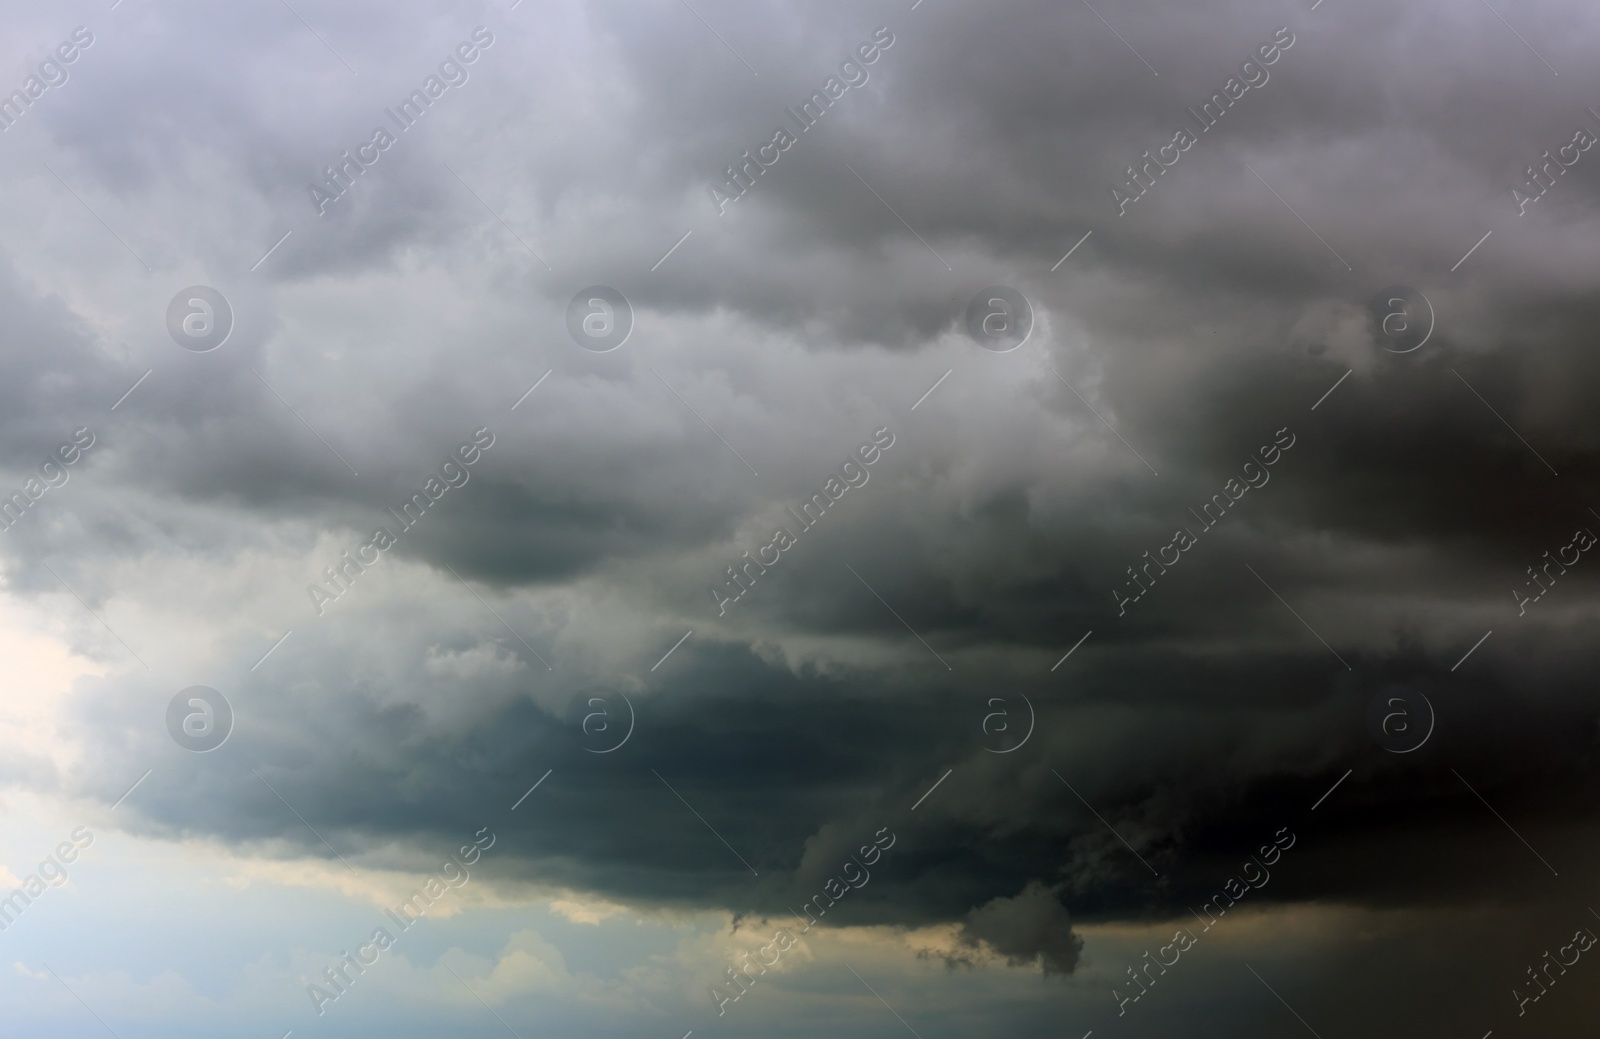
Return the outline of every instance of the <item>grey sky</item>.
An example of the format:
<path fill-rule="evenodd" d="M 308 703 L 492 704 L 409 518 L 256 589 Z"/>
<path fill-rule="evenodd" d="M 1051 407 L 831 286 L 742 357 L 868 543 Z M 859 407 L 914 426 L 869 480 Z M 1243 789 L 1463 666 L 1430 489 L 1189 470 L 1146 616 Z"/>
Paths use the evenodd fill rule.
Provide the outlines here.
<path fill-rule="evenodd" d="M 946 946 L 894 946 L 925 970 L 896 994 L 915 1004 L 949 983 L 951 1024 L 1026 1030 L 1061 1013 L 1082 1031 L 1296 1034 L 1280 1003 L 1230 958 L 1249 959 L 1323 1033 L 1472 1034 L 1512 1027 L 1505 995 L 1586 904 L 1595 754 L 1591 562 L 1570 563 L 1522 616 L 1513 596 L 1593 512 L 1595 155 L 1559 147 L 1600 127 L 1594 15 L 1582 5 L 1173 4 L 730 3 L 125 3 L 13 11 L 0 46 L 0 88 L 19 87 L 78 25 L 94 38 L 0 137 L 8 204 L 0 209 L 0 487 L 19 490 L 49 452 L 86 425 L 97 444 L 3 536 L 7 594 L 94 669 L 49 707 L 52 741 L 9 740 L 0 775 L 15 795 L 105 810 L 149 768 L 106 832 L 151 848 L 207 847 L 242 861 L 417 872 L 480 825 L 500 834 L 483 887 L 520 911 L 557 889 L 651 916 L 688 980 L 609 996 L 574 985 L 541 1025 L 684 1033 L 725 963 L 684 951 L 728 921 L 777 928 L 880 826 L 901 836 L 871 881 L 814 930 L 912 936 L 950 929 Z M 1109 994 L 1133 928 L 1178 926 L 1282 826 L 1301 836 L 1232 938 L 1217 930 L 1120 1023 Z M 831 947 L 782 971 L 736 1007 L 739 1027 L 895 1029 Z M 238 727 L 215 753 L 182 751 L 161 721 L 175 691 L 199 683 L 224 691 Z M 998 284 L 1027 296 L 1036 326 L 1020 350 L 995 354 L 967 337 L 964 313 L 977 290 Z M 1415 754 L 1386 754 L 1367 728 L 1374 696 L 1396 682 L 1427 694 L 1436 724 Z M 610 353 L 584 351 L 567 332 L 568 301 L 590 285 L 614 286 L 632 305 L 633 332 Z M 235 324 L 218 350 L 180 350 L 165 323 L 169 301 L 193 284 L 223 292 Z M 1394 354 L 1368 304 L 1394 284 L 1427 297 L 1434 331 L 1420 350 Z M 540 940 L 576 965 L 634 964 L 625 932 L 538 921 Z M 496 442 L 410 531 L 390 516 L 479 428 Z M 811 530 L 790 516 L 883 427 L 896 441 Z M 595 686 L 627 693 L 637 713 L 625 748 L 597 756 L 581 728 Z M 224 955 L 288 979 L 338 951 L 280 933 Z M 321 612 L 306 587 L 383 525 L 400 540 Z M 809 130 L 788 115 L 876 33 L 894 38 Z M 720 214 L 707 189 L 783 125 L 795 142 Z M 383 125 L 395 140 L 320 214 L 308 188 Z M 1210 530 L 1199 512 L 1282 429 L 1295 442 Z M 1209 130 L 1192 116 L 1277 34 L 1294 39 Z M 475 56 L 408 130 L 388 115 L 480 29 Z M 782 527 L 797 539 L 725 613 L 711 591 Z M 1182 126 L 1197 138 L 1122 214 L 1113 193 Z M 1025 694 L 1037 716 L 1028 744 L 1003 755 L 981 726 L 997 696 L 1021 724 Z M 1528 1010 L 1530 1034 L 1560 1035 L 1584 1011 L 1570 981 Z M 1123 612 L 1130 578 L 1183 528 L 1195 541 Z M 215 984 L 255 1035 L 277 1025 L 239 975 Z M 116 917 L 102 973 L 140 963 L 140 922 Z M 411 1034 L 373 1005 L 339 1002 L 351 1034 Z M 1513 200 L 1547 152 L 1564 155 L 1537 203 Z M 489 924 L 476 907 L 459 939 L 493 960 Z M 204 957 L 173 947 L 157 960 L 187 978 Z M 171 1026 L 123 1005 L 125 1035 Z M 522 978 L 495 999 L 531 999 L 541 983 Z M 457 1021 L 444 1001 L 416 1021 Z"/>

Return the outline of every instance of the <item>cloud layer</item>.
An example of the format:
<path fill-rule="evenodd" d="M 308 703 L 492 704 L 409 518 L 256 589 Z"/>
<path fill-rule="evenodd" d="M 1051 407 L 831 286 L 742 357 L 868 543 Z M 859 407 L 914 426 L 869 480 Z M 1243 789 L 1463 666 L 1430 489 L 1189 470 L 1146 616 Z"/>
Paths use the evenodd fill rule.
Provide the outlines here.
<path fill-rule="evenodd" d="M 1378 3 L 1171 5 L 696 4 L 88 6 L 16 15 L 4 53 L 19 85 L 81 23 L 94 39 L 0 136 L 10 202 L 0 220 L 0 486 L 25 496 L 3 548 L 8 596 L 43 616 L 84 673 L 13 732 L 0 775 L 14 790 L 111 811 L 129 841 L 202 844 L 248 861 L 418 873 L 481 825 L 501 835 L 482 880 L 510 905 L 538 890 L 568 904 L 781 926 L 884 826 L 901 842 L 813 931 L 958 969 L 965 1014 L 1021 974 L 1105 1013 L 1133 929 L 1181 927 L 1282 826 L 1305 842 L 1251 898 L 1250 949 L 1293 948 L 1300 990 L 1331 1022 L 1348 1011 L 1316 977 L 1371 978 L 1353 920 L 1382 920 L 1400 946 L 1429 957 L 1466 1030 L 1507 1016 L 1477 988 L 1510 988 L 1588 894 L 1580 879 L 1595 850 L 1594 564 L 1560 552 L 1599 521 L 1594 396 L 1595 156 L 1563 145 L 1600 128 L 1585 56 L 1600 27 L 1587 7 L 1396 10 Z M 483 991 L 563 991 L 576 1022 L 664 1013 L 661 992 L 615 1003 L 573 979 L 622 950 L 610 918 L 573 908 L 560 926 L 607 932 L 578 955 L 532 929 L 481 942 Z M 164 727 L 173 693 L 199 683 L 224 693 L 237 723 L 218 751 L 185 752 Z M 1034 315 L 1027 342 L 998 353 L 968 335 L 968 305 L 994 285 L 1021 292 Z M 595 353 L 568 333 L 570 305 L 597 284 L 626 297 L 634 327 L 621 348 Z M 216 350 L 180 349 L 166 314 L 196 284 L 226 296 L 233 328 Z M 829 947 L 771 982 L 773 1017 L 808 977 L 834 1012 L 862 994 Z M 96 444 L 46 495 L 25 485 L 80 427 Z M 1213 1005 L 1217 1035 L 1258 1020 L 1247 974 Z M 426 483 L 475 433 L 494 440 L 447 495 Z M 1430 334 L 1398 353 L 1387 289 L 1399 285 Z M 706 986 L 727 966 L 709 949 L 677 966 Z M 1391 986 L 1379 1001 L 1397 1023 L 1420 998 Z M 1424 932 L 1450 911 L 1477 921 L 1450 939 Z M 1536 1014 L 1534 1028 L 1564 1028 L 1571 1007 Z M 1477 960 L 1482 945 L 1506 951 L 1500 974 Z M 748 184 L 727 203 L 729 163 Z"/>

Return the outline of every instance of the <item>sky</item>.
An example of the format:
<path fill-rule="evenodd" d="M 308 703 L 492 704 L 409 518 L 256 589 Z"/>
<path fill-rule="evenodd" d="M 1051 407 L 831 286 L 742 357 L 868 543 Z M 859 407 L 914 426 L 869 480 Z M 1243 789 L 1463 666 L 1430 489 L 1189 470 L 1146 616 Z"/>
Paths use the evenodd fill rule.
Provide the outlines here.
<path fill-rule="evenodd" d="M 873 1036 L 1566 1037 L 1592 1027 L 1600 929 L 1600 716 L 1591 633 L 1600 614 L 1600 425 L 1595 416 L 1600 227 L 1600 12 L 1582 3 L 1265 3 L 637 0 L 64 2 L 10 6 L 0 50 L 0 989 L 8 1037 L 125 1038 Z"/>

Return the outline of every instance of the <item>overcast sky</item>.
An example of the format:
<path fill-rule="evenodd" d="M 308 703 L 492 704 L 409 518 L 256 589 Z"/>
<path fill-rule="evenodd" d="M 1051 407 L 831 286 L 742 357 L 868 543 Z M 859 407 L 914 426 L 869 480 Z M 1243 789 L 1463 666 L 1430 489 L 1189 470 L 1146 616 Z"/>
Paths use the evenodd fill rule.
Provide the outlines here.
<path fill-rule="evenodd" d="M 1600 717 L 1593 682 L 1600 597 L 1596 320 L 1600 285 L 1600 12 L 1580 3 L 1266 3 L 636 0 L 64 2 L 10 8 L 0 46 L 0 840 L 0 986 L 9 1036 L 43 1037 L 806 1036 L 1484 1036 L 1567 1037 L 1592 1027 L 1600 902 Z"/>

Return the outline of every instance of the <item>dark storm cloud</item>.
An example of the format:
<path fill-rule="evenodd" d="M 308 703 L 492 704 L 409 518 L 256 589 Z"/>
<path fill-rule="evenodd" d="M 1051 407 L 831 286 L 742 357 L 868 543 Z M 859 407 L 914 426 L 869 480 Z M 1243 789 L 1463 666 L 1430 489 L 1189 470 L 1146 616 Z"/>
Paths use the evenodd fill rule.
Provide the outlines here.
<path fill-rule="evenodd" d="M 54 588 L 33 561 L 53 552 L 94 605 L 119 591 L 108 563 L 188 553 L 223 570 L 243 546 L 363 537 L 470 431 L 488 424 L 500 439 L 472 480 L 398 551 L 450 582 L 449 563 L 557 663 L 549 673 L 456 585 L 448 600 L 414 574 L 356 584 L 348 610 L 318 619 L 256 675 L 257 632 L 226 634 L 239 731 L 214 755 L 184 755 L 155 723 L 172 691 L 167 677 L 86 681 L 76 701 L 94 763 L 63 785 L 111 799 L 158 761 L 128 825 L 282 853 L 327 853 L 252 768 L 346 858 L 401 856 L 492 821 L 506 846 L 487 869 L 505 883 L 538 879 L 644 903 L 723 907 L 782 919 L 884 825 L 901 841 L 826 923 L 959 925 L 964 943 L 1056 975 L 1080 964 L 1074 922 L 1185 917 L 1282 826 L 1304 840 L 1256 897 L 1259 904 L 1362 903 L 1383 908 L 1548 900 L 1540 864 L 1477 795 L 1561 866 L 1590 858 L 1596 728 L 1583 633 L 1594 585 L 1581 566 L 1526 618 L 1506 593 L 1600 501 L 1594 492 L 1592 172 L 1580 165 L 1521 219 L 1509 196 L 1521 168 L 1582 121 L 1583 40 L 1528 16 L 1561 86 L 1485 11 L 1409 14 L 1376 4 L 1103 9 L 1159 75 L 1155 77 L 1082 5 L 938 6 L 696 7 L 762 75 L 755 77 L 680 4 L 600 5 L 559 14 L 545 34 L 503 28 L 471 76 L 319 219 L 304 186 L 491 11 L 465 6 L 415 25 L 370 9 L 327 10 L 322 28 L 358 79 L 280 10 L 229 22 L 196 8 L 140 15 L 141 46 L 181 55 L 180 39 L 221 32 L 162 76 L 138 71 L 133 39 L 40 120 L 95 199 L 149 199 L 139 243 L 210 260 L 243 315 L 225 351 L 179 357 L 159 321 L 177 274 L 141 285 L 142 324 L 108 332 L 18 273 L 5 279 L 4 458 L 20 472 L 76 414 L 105 414 L 107 454 L 76 476 L 72 531 L 37 524 L 12 533 L 22 588 Z M 706 587 L 873 428 L 890 425 L 898 445 L 724 620 Z M 823 120 L 720 217 L 705 190 L 720 168 L 760 141 L 879 24 L 897 40 Z M 1120 218 L 1110 189 L 1283 24 L 1296 34 L 1270 75 Z M 959 373 L 914 414 L 908 405 L 949 366 L 967 298 L 992 282 L 1020 287 L 1053 329 L 1014 355 L 961 354 Z M 1296 445 L 1124 615 L 1112 593 L 1283 427 Z M 622 287 L 641 317 L 627 355 L 585 356 L 565 336 L 566 299 L 595 280 Z M 1424 688 L 1439 713 L 1438 733 L 1413 757 L 1387 755 L 1366 729 L 1371 698 L 1391 681 Z M 1364 309 L 1372 292 L 1400 280 L 1429 292 L 1440 324 L 1425 353 L 1384 354 Z M 560 616 L 597 588 L 671 633 L 698 630 L 658 674 L 630 635 L 566 629 Z M 641 711 L 634 741 L 607 757 L 578 746 L 573 699 L 597 682 L 626 686 Z M 988 698 L 1021 693 L 1040 711 L 1032 743 L 1003 757 L 983 747 Z M 429 671 L 430 651 L 465 652 L 487 641 L 520 671 Z M 751 478 L 672 393 L 758 463 Z M 191 201 L 227 234 L 159 220 Z M 1073 385 L 1161 475 L 1151 473 L 1039 359 Z M 244 270 L 286 229 L 295 235 L 253 282 Z M 111 417 L 109 404 L 149 367 L 152 380 Z M 1497 233 L 1454 275 L 1449 267 L 1488 229 Z M 509 404 L 547 370 L 552 379 L 513 414 Z M 1454 661 L 1489 628 L 1496 634 L 1456 673 Z M 303 607 L 298 558 L 280 580 Z M 1088 629 L 1095 633 L 1058 672 L 1049 667 Z M 510 806 L 549 768 L 555 772 L 513 816 Z M 649 268 L 686 230 L 696 232 L 657 272 Z M 557 269 L 546 273 L 499 218 Z"/>
<path fill-rule="evenodd" d="M 1036 883 L 1032 883 L 1015 898 L 998 898 L 969 912 L 963 926 L 961 941 L 967 948 L 987 943 L 1004 955 L 1011 966 L 1020 966 L 1039 961 L 1045 975 L 1073 973 L 1080 958 L 1083 940 L 1072 933 L 1070 918 L 1054 892 Z"/>
<path fill-rule="evenodd" d="M 424 652 L 406 647 L 385 678 L 367 677 L 385 651 L 349 645 L 372 617 L 278 659 L 270 681 L 242 676 L 232 684 L 241 728 L 219 753 L 188 757 L 138 722 L 169 694 L 152 685 L 134 699 L 110 708 L 101 696 L 85 721 L 94 733 L 143 733 L 92 780 L 110 791 L 134 762 L 161 766 L 142 795 L 136 829 L 210 833 L 247 846 L 327 853 L 311 829 L 355 860 L 396 840 L 426 848 L 452 840 L 465 824 L 491 824 L 508 844 L 491 871 L 504 881 L 535 878 L 645 903 L 728 906 L 781 919 L 820 890 L 873 834 L 888 826 L 899 838 L 870 871 L 874 879 L 821 921 L 826 924 L 965 922 L 964 934 L 1016 960 L 1041 959 L 1047 970 L 1071 970 L 1071 931 L 1064 907 L 1048 915 L 1064 929 L 1021 926 L 1041 913 L 1014 901 L 1071 907 L 1083 919 L 1182 915 L 1184 905 L 1201 904 L 1283 826 L 1305 841 L 1256 900 L 1269 903 L 1335 899 L 1388 907 L 1469 900 L 1482 894 L 1482 876 L 1505 872 L 1526 884 L 1500 892 L 1511 901 L 1540 896 L 1538 856 L 1528 854 L 1449 769 L 1464 771 L 1547 857 L 1569 863 L 1592 849 L 1592 838 L 1575 829 L 1596 793 L 1589 763 L 1597 734 L 1578 684 L 1547 682 L 1531 694 L 1552 705 L 1507 719 L 1492 707 L 1502 684 L 1459 682 L 1453 690 L 1422 661 L 1387 668 L 1431 693 L 1441 718 L 1439 737 L 1412 761 L 1376 750 L 1366 729 L 1371 680 L 1335 679 L 1317 652 L 1280 662 L 1277 674 L 1256 656 L 1223 668 L 1191 656 L 1140 665 L 1127 653 L 1103 653 L 1071 674 L 1082 695 L 1032 688 L 1041 726 L 1030 747 L 1004 757 L 974 748 L 986 692 L 887 673 L 831 677 L 776 669 L 733 647 L 685 647 L 673 659 L 686 675 L 634 696 L 639 730 L 621 752 L 597 757 L 580 747 L 587 678 L 531 671 L 466 685 L 428 675 Z M 1358 771 L 1313 817 L 1307 809 L 1347 766 Z M 454 716 L 440 716 L 426 706 L 453 686 Z M 913 816 L 909 809 L 947 767 L 955 769 Z M 475 636 L 461 630 L 440 639 L 444 649 L 469 646 Z M 509 809 L 548 768 L 556 770 L 514 814 Z"/>

